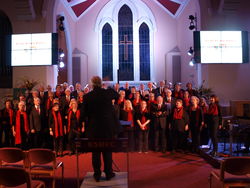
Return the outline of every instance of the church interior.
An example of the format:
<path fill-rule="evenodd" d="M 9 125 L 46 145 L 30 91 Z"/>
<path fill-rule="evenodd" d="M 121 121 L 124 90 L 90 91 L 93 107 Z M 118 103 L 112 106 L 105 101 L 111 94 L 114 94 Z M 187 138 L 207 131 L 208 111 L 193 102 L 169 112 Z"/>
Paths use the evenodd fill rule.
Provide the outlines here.
<path fill-rule="evenodd" d="M 92 90 L 90 81 L 93 76 L 99 76 L 103 82 L 103 87 L 115 89 L 121 95 L 121 90 L 126 90 L 126 85 L 130 86 L 128 97 L 133 88 L 139 92 L 143 84 L 143 90 L 149 89 L 149 82 L 153 85 L 155 100 L 161 93 L 156 91 L 163 84 L 167 91 L 174 93 L 176 85 L 180 86 L 184 94 L 188 83 L 201 96 L 209 102 L 209 97 L 216 95 L 219 99 L 221 119 L 218 132 L 218 153 L 209 153 L 209 148 L 214 145 L 214 141 L 201 139 L 198 153 L 188 152 L 180 152 L 172 153 L 168 145 L 166 151 L 160 152 L 154 151 L 154 143 L 149 140 L 149 152 L 142 153 L 132 149 L 127 153 L 114 153 L 113 160 L 113 166 L 120 179 L 120 173 L 127 171 L 126 181 L 117 187 L 188 187 L 221 187 L 225 183 L 218 172 L 236 170 L 223 168 L 223 160 L 234 158 L 241 158 L 241 162 L 234 163 L 240 168 L 242 161 L 246 160 L 245 165 L 249 164 L 250 126 L 250 87 L 249 80 L 250 65 L 249 61 L 250 1 L 244 0 L 10 0 L 1 2 L 0 11 L 0 109 L 5 108 L 6 101 L 10 100 L 19 108 L 20 95 L 26 97 L 26 106 L 28 111 L 28 98 L 36 92 L 45 92 L 57 94 L 58 87 L 64 88 L 63 92 L 70 91 L 72 97 L 75 90 L 78 99 L 78 85 L 81 89 L 83 101 L 84 95 Z M 64 182 L 61 182 L 61 170 L 56 171 L 56 185 L 51 186 L 51 178 L 37 177 L 33 178 L 45 182 L 46 187 L 77 187 L 77 170 L 80 165 L 80 181 L 88 180 L 87 176 L 89 171 L 93 171 L 91 167 L 91 153 L 79 153 L 80 164 L 75 163 L 78 156 L 74 155 L 68 155 L 66 148 L 63 153 L 57 156 L 57 160 L 64 162 Z M 250 186 L 250 167 L 244 169 L 247 175 L 243 177 L 247 184 L 233 176 L 240 184 L 231 184 L 242 187 Z M 90 180 L 90 185 L 81 184 L 81 187 L 95 187 L 102 186 L 113 187 L 104 181 L 96 182 Z M 4 143 L 7 137 L 5 132 L 0 141 L 0 147 L 14 145 Z M 173 141 L 167 129 L 165 133 L 167 145 Z M 193 144 L 191 129 L 187 136 L 187 142 Z M 0 133 L 3 134 L 2 127 L 4 121 L 0 114 Z M 36 36 L 37 43 L 28 41 L 37 34 L 45 34 Z M 39 46 L 43 48 L 50 48 L 45 52 L 41 50 L 39 55 Z M 41 104 L 48 105 L 47 101 L 40 100 Z M 0 152 L 0 167 L 3 160 Z M 227 50 L 227 55 L 223 54 L 222 50 Z M 237 34 L 241 38 L 234 38 Z M 163 148 L 163 139 L 160 143 Z M 217 47 L 216 40 L 220 42 Z M 150 97 L 150 91 L 146 94 Z M 2 181 L 0 176 L 0 186 Z M 210 34 L 205 36 L 206 32 Z"/>

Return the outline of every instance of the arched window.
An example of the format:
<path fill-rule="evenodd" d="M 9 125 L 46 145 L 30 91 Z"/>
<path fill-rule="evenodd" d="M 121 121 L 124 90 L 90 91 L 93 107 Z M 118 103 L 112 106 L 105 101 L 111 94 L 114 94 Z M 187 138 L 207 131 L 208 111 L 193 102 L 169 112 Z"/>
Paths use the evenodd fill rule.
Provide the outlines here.
<path fill-rule="evenodd" d="M 112 53 L 113 57 L 112 62 L 112 69 L 108 68 L 108 72 L 113 71 L 113 82 L 122 81 L 127 81 L 136 82 L 154 80 L 154 47 L 153 43 L 154 39 L 154 33 L 156 30 L 156 24 L 154 16 L 148 6 L 142 0 L 110 0 L 103 8 L 100 12 L 97 18 L 96 23 L 95 31 L 98 32 L 99 38 L 99 63 L 104 65 L 98 67 L 98 74 L 106 75 L 107 69 L 103 70 L 108 64 L 104 61 L 107 52 L 103 49 L 104 45 L 102 41 L 104 33 L 103 30 L 106 23 L 110 24 L 112 31 Z"/>
<path fill-rule="evenodd" d="M 123 5 L 120 10 L 118 14 L 118 28 L 119 48 L 119 80 L 123 81 L 127 81 L 134 80 L 134 66 L 133 45 L 133 17 L 132 12 L 128 6 L 127 5 Z"/>
<path fill-rule="evenodd" d="M 139 29 L 139 41 L 140 59 L 140 80 L 142 81 L 146 80 L 150 80 L 150 43 L 149 28 L 146 23 L 142 23 Z"/>
<path fill-rule="evenodd" d="M 112 33 L 112 29 L 110 25 L 111 24 L 106 23 L 103 27 L 102 32 L 102 74 L 103 80 L 108 81 L 113 81 L 113 50 Z"/>

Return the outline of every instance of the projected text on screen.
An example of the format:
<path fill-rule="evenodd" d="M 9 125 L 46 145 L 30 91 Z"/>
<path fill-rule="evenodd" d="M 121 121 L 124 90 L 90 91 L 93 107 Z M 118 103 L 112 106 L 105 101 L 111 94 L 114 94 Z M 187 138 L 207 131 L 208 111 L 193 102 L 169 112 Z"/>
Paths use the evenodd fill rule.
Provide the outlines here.
<path fill-rule="evenodd" d="M 11 54 L 12 62 L 12 66 L 21 66 L 42 65 L 51 65 L 52 63 L 52 34 L 50 33 L 40 33 L 38 34 L 20 34 L 12 35 L 12 56 Z"/>
<path fill-rule="evenodd" d="M 200 41 L 201 59 L 201 63 L 242 63 L 243 61 L 242 46 L 242 32 L 240 31 L 201 31 L 200 34 Z"/>

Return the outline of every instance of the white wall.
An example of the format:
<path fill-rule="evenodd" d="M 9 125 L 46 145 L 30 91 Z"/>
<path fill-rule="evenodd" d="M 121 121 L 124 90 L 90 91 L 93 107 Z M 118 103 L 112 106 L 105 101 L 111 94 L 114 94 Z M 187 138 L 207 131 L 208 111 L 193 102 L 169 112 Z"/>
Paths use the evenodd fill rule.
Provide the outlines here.
<path fill-rule="evenodd" d="M 69 12 L 67 8 L 66 8 L 61 0 L 56 0 L 53 17 L 53 31 L 56 32 L 57 32 L 56 24 L 56 20 L 58 16 L 59 15 L 64 16 L 65 19 L 63 23 L 64 23 L 64 26 L 65 30 L 64 30 L 66 42 L 67 50 L 68 54 L 67 55 L 67 74 L 68 80 L 67 80 L 69 84 L 72 84 L 72 55 L 75 44 L 76 38 L 76 22 L 72 16 L 72 12 Z"/>
<path fill-rule="evenodd" d="M 46 19 L 44 19 L 39 15 L 37 15 L 36 19 L 29 21 L 21 21 L 17 19 L 15 3 L 17 3 L 13 0 L 8 0 L 10 1 L 5 1 L 1 2 L 1 10 L 3 10 L 8 16 L 11 22 L 13 28 L 13 32 L 14 34 L 25 33 L 35 33 L 52 32 L 52 30 L 50 29 L 46 30 Z M 42 85 L 52 84 L 56 83 L 55 75 L 49 79 L 47 79 L 49 74 L 48 73 L 54 72 L 54 68 L 51 66 L 37 66 L 33 67 L 14 67 L 13 70 L 13 86 L 14 88 L 19 86 L 20 80 L 21 79 L 25 77 L 26 77 L 31 80 L 35 80 L 40 81 Z M 50 17 L 49 19 L 54 19 Z"/>
<path fill-rule="evenodd" d="M 98 75 L 98 68 L 102 65 L 98 63 L 98 32 L 95 31 L 96 20 L 98 15 L 101 10 L 109 1 L 107 0 L 101 0 L 79 18 L 79 20 L 75 20 L 69 15 L 62 2 L 61 4 L 59 1 L 56 10 L 56 14 L 63 12 L 66 17 L 67 21 L 70 26 L 71 40 L 72 49 L 77 48 L 88 56 L 88 63 L 87 67 L 88 71 L 88 79 L 94 75 Z M 156 20 L 157 30 L 154 35 L 154 71 L 153 75 L 154 75 L 153 81 L 157 81 L 165 79 L 166 75 L 165 70 L 165 55 L 174 48 L 177 44 L 177 21 L 172 17 L 154 1 L 143 0 L 144 3 L 150 8 L 154 15 Z"/>
<path fill-rule="evenodd" d="M 206 29 L 227 29 L 250 30 L 250 25 L 247 21 L 239 23 L 238 19 L 231 19 L 222 17 L 210 18 L 208 12 L 208 7 L 201 4 L 201 13 L 200 10 L 200 5 L 197 0 L 190 0 L 181 15 L 176 19 L 172 17 L 154 1 L 143 0 L 144 3 L 151 9 L 156 21 L 157 30 L 154 35 L 154 64 L 155 62 L 154 71 L 155 77 L 153 81 L 158 81 L 169 77 L 166 70 L 165 64 L 166 60 L 166 56 L 174 47 L 179 46 L 182 62 L 182 82 L 185 83 L 190 81 L 193 82 L 196 87 L 198 86 L 198 71 L 196 66 L 192 67 L 189 66 L 190 56 L 186 55 L 190 46 L 193 46 L 193 32 L 188 29 L 189 25 L 189 21 L 188 16 L 197 13 L 199 27 L 201 21 L 202 28 L 198 28 L 199 30 Z M 110 1 L 107 0 L 100 0 L 93 7 L 77 20 L 72 19 L 72 18 L 60 0 L 56 9 L 57 14 L 63 13 L 68 21 L 72 49 L 77 48 L 88 56 L 88 61 L 86 66 L 88 73 L 88 79 L 92 76 L 98 74 L 98 67 L 102 65 L 98 63 L 98 33 L 94 31 L 97 17 L 103 6 Z M 246 75 L 248 75 L 250 68 L 249 63 L 244 65 L 202 65 L 201 69 L 202 81 L 204 78 L 207 87 L 211 87 L 220 98 L 223 104 L 227 104 L 229 100 L 241 99 L 242 100 L 250 99 L 250 95 L 248 95 L 250 88 Z M 239 18 L 241 20 L 245 19 Z"/>
<path fill-rule="evenodd" d="M 155 17 L 157 27 L 157 31 L 155 33 L 154 54 L 154 63 L 155 67 L 154 68 L 155 76 L 155 80 L 152 81 L 166 80 L 164 79 L 167 77 L 166 72 L 165 61 L 166 63 L 166 54 L 170 51 L 177 46 L 177 21 L 171 16 L 154 1 L 152 1 L 142 0 L 148 5 L 152 11 Z"/>
<path fill-rule="evenodd" d="M 248 63 L 246 64 L 218 64 L 202 65 L 202 71 L 203 79 L 207 81 L 207 86 L 212 88 L 219 97 L 221 104 L 225 105 L 229 105 L 229 100 L 250 100 L 250 86 L 249 82 L 250 64 Z M 201 10 L 208 16 L 203 18 L 202 22 L 206 22 L 208 23 L 203 25 L 202 30 L 237 30 L 250 31 L 250 24 L 249 19 L 245 19 L 250 17 L 250 13 L 249 9 L 250 5 L 250 1 L 241 1 L 240 6 L 235 14 L 228 14 L 230 15 L 221 14 L 214 16 L 212 16 L 205 12 L 208 10 L 206 9 Z M 250 35 L 248 37 L 250 40 Z M 203 3 L 203 1 L 200 2 Z"/>
<path fill-rule="evenodd" d="M 199 82 L 198 79 L 198 69 L 196 65 L 192 67 L 190 65 L 189 67 L 189 62 L 191 59 L 191 57 L 187 55 L 187 53 L 190 47 L 193 47 L 193 31 L 195 30 L 189 30 L 190 20 L 188 19 L 189 15 L 193 15 L 197 14 L 198 20 L 197 19 L 198 22 L 197 27 L 199 27 L 199 17 L 200 11 L 198 2 L 195 0 L 190 0 L 183 12 L 178 18 L 177 31 L 178 35 L 177 36 L 178 46 L 181 52 L 182 66 L 182 82 L 184 87 L 187 82 L 191 82 L 196 87 L 197 87 Z"/>
<path fill-rule="evenodd" d="M 49 83 L 51 86 L 55 86 L 57 83 L 57 74 L 58 74 L 57 70 L 57 66 L 40 66 L 28 67 L 24 66 L 26 67 L 14 67 L 13 70 L 13 87 L 16 88 L 20 87 L 21 84 L 23 84 L 23 80 L 26 79 L 27 79 L 39 82 L 39 85 L 47 86 Z"/>
<path fill-rule="evenodd" d="M 199 30 L 224 30 L 228 29 L 239 30 L 250 30 L 250 23 L 248 17 L 250 17 L 249 5 L 249 1 L 242 1 L 240 9 L 236 15 L 229 16 L 221 15 L 213 15 L 209 14 L 208 0 L 189 0 L 188 4 L 180 16 L 176 19 L 172 17 L 153 0 L 142 0 L 151 10 L 156 19 L 157 30 L 154 35 L 154 46 L 155 80 L 152 81 L 158 81 L 167 78 L 165 66 L 166 56 L 174 47 L 178 46 L 182 57 L 182 82 L 193 81 L 196 85 L 198 81 L 197 74 L 197 70 L 193 67 L 189 67 L 188 63 L 190 59 L 186 54 L 189 47 L 193 45 L 193 39 L 192 32 L 188 29 L 189 23 L 188 16 L 197 12 L 198 16 L 198 21 L 201 21 L 202 28 Z M 62 14 L 66 17 L 68 37 L 67 45 L 71 46 L 71 54 L 73 49 L 77 48 L 88 56 L 88 62 L 86 66 L 89 74 L 88 79 L 92 76 L 98 74 L 98 66 L 102 66 L 98 62 L 98 34 L 94 30 L 96 19 L 98 14 L 102 8 L 110 0 L 100 0 L 88 11 L 79 20 L 73 19 L 61 0 L 55 0 L 54 15 L 28 22 L 24 21 L 17 21 L 15 13 L 15 9 L 13 5 L 14 0 L 5 1 L 1 4 L 1 8 L 10 18 L 13 28 L 14 33 L 50 32 L 56 31 L 55 26 L 56 15 Z M 222 103 L 227 104 L 229 100 L 250 100 L 250 87 L 248 80 L 250 69 L 250 64 L 242 65 L 202 65 L 202 79 L 206 80 L 206 86 L 211 87 L 220 98 Z M 46 67 L 15 67 L 13 73 L 13 84 L 16 88 L 18 80 L 24 76 L 31 78 L 29 79 L 39 80 L 46 85 L 49 84 L 55 85 L 56 81 L 56 69 L 51 66 Z M 54 29 L 50 28 L 52 18 Z M 243 4 L 248 2 L 247 6 Z M 199 10 L 201 6 L 201 12 Z"/>

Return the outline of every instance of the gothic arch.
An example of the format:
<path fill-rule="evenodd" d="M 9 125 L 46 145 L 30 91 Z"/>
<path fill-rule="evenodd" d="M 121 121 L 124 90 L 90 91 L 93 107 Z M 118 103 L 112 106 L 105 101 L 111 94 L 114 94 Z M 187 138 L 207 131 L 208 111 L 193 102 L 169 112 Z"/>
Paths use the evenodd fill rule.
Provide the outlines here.
<path fill-rule="evenodd" d="M 144 21 L 148 26 L 150 30 L 150 65 L 151 69 L 150 70 L 151 80 L 154 80 L 153 64 L 153 60 L 154 48 L 153 50 L 154 42 L 153 37 L 156 30 L 156 22 L 154 16 L 149 8 L 146 4 L 139 0 L 123 0 L 119 1 L 115 0 L 112 0 L 104 6 L 98 15 L 96 21 L 95 30 L 98 34 L 99 42 L 99 49 L 98 64 L 101 65 L 102 63 L 102 59 L 101 40 L 102 36 L 101 29 L 106 23 L 110 23 L 113 31 L 113 76 L 115 83 L 117 80 L 117 72 L 119 59 L 118 55 L 119 53 L 118 48 L 119 50 L 118 41 L 118 15 L 119 11 L 122 6 L 127 5 L 131 9 L 133 17 L 133 30 L 134 52 L 134 82 L 140 82 L 139 65 L 139 27 Z M 98 71 L 99 75 L 102 76 L 102 66 L 99 66 Z"/>

